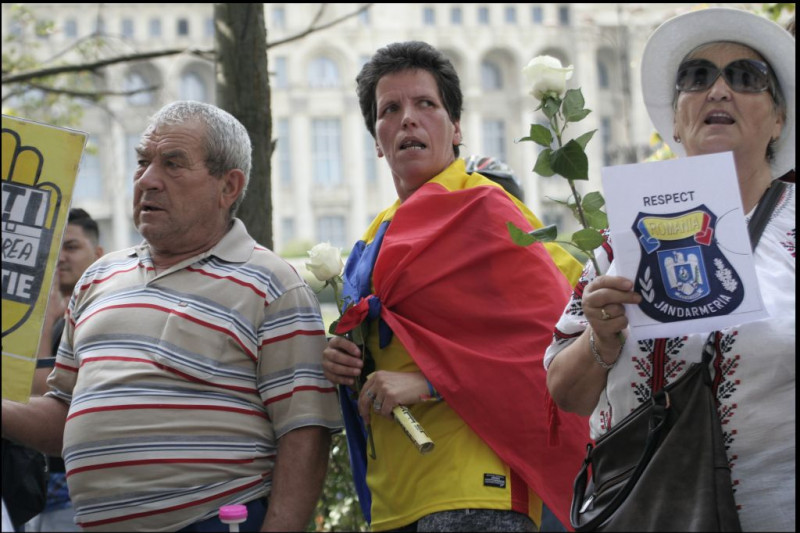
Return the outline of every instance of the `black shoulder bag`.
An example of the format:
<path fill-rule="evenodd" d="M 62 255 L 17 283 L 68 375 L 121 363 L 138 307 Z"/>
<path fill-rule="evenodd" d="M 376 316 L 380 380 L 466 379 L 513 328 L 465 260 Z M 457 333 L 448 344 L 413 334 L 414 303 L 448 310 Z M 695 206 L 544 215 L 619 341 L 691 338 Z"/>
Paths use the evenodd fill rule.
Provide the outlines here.
<path fill-rule="evenodd" d="M 694 364 L 679 379 L 653 394 L 650 402 L 641 405 L 593 444 L 588 444 L 586 457 L 574 482 L 570 521 L 575 531 L 742 531 L 733 495 L 730 471 L 708 365 L 714 357 L 716 332 L 712 332 L 704 346 L 702 362 Z M 748 226 L 751 244 L 754 249 L 786 184 L 775 180 L 760 202 Z M 593 475 L 588 479 L 589 466 Z"/>

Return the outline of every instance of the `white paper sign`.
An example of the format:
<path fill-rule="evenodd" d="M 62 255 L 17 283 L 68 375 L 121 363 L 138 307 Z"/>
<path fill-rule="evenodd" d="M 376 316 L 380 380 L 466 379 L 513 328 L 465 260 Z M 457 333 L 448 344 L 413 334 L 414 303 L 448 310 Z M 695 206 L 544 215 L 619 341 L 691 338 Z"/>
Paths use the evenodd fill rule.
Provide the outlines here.
<path fill-rule="evenodd" d="M 601 170 L 617 275 L 634 280 L 634 290 L 642 295 L 642 304 L 625 306 L 633 338 L 662 338 L 710 331 L 761 319 L 767 316 L 757 281 L 732 152 L 721 153 L 656 162 L 608 167 Z"/>

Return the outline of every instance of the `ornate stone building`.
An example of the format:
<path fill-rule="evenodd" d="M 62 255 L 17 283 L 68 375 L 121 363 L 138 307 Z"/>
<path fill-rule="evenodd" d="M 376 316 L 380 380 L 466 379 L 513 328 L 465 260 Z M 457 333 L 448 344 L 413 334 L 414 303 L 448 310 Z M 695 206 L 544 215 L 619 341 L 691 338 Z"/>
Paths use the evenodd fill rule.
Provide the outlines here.
<path fill-rule="evenodd" d="M 567 138 L 597 129 L 589 145 L 590 179 L 583 190 L 600 189 L 601 166 L 639 161 L 649 155 L 652 130 L 639 90 L 639 58 L 648 35 L 658 24 L 677 13 L 695 8 L 694 4 L 405 3 L 372 5 L 364 12 L 330 28 L 268 49 L 273 133 L 278 145 L 272 159 L 273 225 L 276 251 L 280 252 L 325 240 L 348 250 L 374 215 L 396 198 L 386 162 L 377 159 L 374 143 L 364 126 L 355 94 L 355 76 L 373 51 L 393 41 L 424 40 L 441 49 L 452 59 L 461 77 L 465 100 L 462 155 L 490 155 L 508 162 L 522 182 L 526 203 L 546 222 L 571 227 L 572 216 L 547 198 L 566 199 L 566 182 L 557 177 L 541 178 L 532 173 L 538 152 L 534 144 L 514 140 L 527 135 L 531 122 L 544 120 L 533 111 L 537 104 L 524 87 L 521 70 L 531 58 L 546 53 L 574 66 L 574 75 L 567 87 L 581 87 L 590 116 L 567 129 Z M 112 92 L 153 87 L 152 91 L 106 98 L 101 106 L 87 106 L 81 127 L 90 134 L 90 147 L 84 156 L 72 204 L 86 209 L 100 220 L 106 249 L 117 249 L 139 241 L 131 222 L 132 173 L 135 166 L 134 147 L 149 115 L 163 104 L 176 99 L 215 100 L 214 62 L 189 52 L 108 67 L 95 85 Z M 35 38 L 37 57 L 46 60 L 73 48 L 94 31 L 104 35 L 102 56 L 169 49 L 208 50 L 214 46 L 213 4 L 27 4 L 38 19 L 54 22 L 54 31 L 48 38 Z M 320 24 L 358 10 L 363 4 L 293 4 L 265 3 L 268 42 L 276 43 L 307 29 L 322 5 Z M 3 36 L 19 32 L 8 13 L 10 4 L 3 4 Z M 4 110 L 13 103 L 4 86 Z"/>

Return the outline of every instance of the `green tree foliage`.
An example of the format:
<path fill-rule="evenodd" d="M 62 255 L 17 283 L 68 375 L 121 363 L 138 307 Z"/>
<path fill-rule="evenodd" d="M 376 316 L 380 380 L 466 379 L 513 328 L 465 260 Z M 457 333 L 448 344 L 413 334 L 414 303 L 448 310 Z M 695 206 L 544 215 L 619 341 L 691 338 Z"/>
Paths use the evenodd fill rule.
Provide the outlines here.
<path fill-rule="evenodd" d="M 369 529 L 361 511 L 351 473 L 345 433 L 334 434 L 327 475 L 320 500 L 317 505 L 312 523 L 308 526 L 307 531 L 368 531 Z"/>

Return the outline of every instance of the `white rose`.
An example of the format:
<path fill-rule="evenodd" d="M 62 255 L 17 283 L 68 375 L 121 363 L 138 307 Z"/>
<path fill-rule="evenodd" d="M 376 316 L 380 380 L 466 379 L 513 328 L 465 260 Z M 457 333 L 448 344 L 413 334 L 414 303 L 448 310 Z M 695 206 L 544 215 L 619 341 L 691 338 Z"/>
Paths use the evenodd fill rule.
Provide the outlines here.
<path fill-rule="evenodd" d="M 330 245 L 329 243 L 319 243 L 307 252 L 311 260 L 305 263 L 307 269 L 314 274 L 317 279 L 323 282 L 328 281 L 337 276 L 341 275 L 344 266 L 339 249 Z"/>
<path fill-rule="evenodd" d="M 543 55 L 532 59 L 525 68 L 523 68 L 522 73 L 526 81 L 527 85 L 531 87 L 530 94 L 537 99 L 542 100 L 546 93 L 554 93 L 560 97 L 566 92 L 566 81 L 571 78 L 574 67 L 571 65 L 564 68 L 559 60 L 551 56 Z"/>

